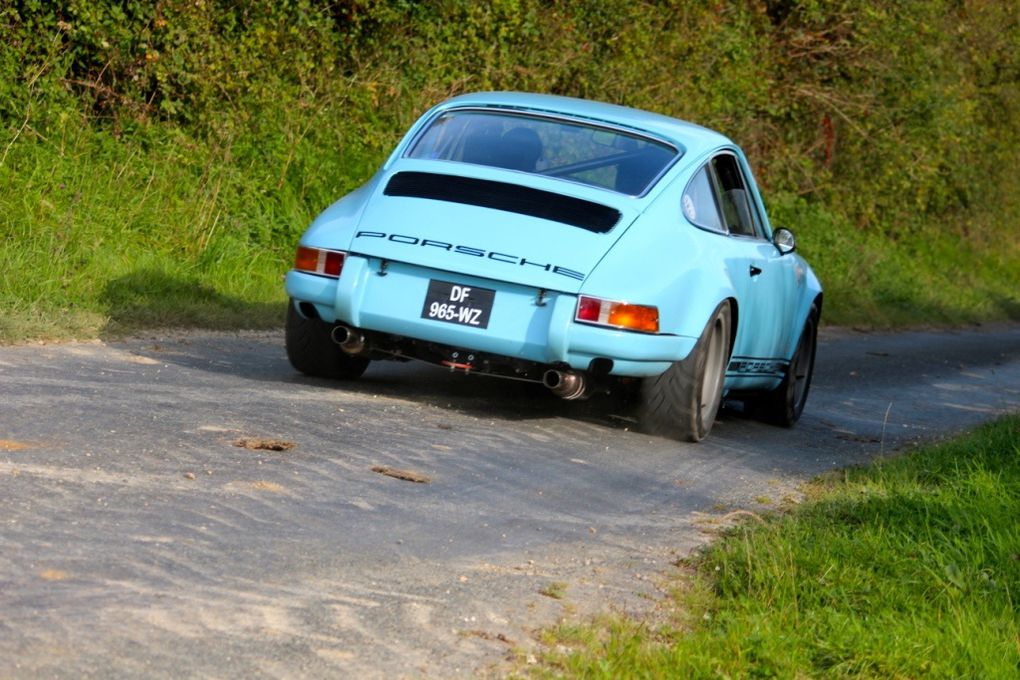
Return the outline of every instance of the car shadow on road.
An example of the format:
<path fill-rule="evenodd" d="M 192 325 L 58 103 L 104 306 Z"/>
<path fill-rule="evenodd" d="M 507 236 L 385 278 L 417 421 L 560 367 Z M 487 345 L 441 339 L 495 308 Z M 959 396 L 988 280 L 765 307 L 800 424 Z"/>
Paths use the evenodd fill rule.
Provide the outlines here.
<path fill-rule="evenodd" d="M 633 428 L 634 422 L 629 414 L 632 408 L 620 394 L 597 393 L 584 400 L 565 400 L 555 396 L 542 384 L 452 372 L 439 367 L 416 362 L 373 362 L 361 379 L 350 381 L 323 380 L 296 375 L 291 380 L 365 395 L 380 396 L 423 403 L 476 416 L 518 421 L 556 417 L 582 421 L 619 429 Z"/>
<path fill-rule="evenodd" d="M 338 381 L 304 376 L 291 367 L 286 357 L 282 335 L 285 307 L 275 304 L 253 304 L 221 293 L 193 278 L 175 276 L 159 269 L 141 269 L 109 282 L 103 296 L 110 309 L 110 321 L 102 339 L 126 342 L 134 353 L 192 370 L 227 374 L 246 380 L 273 383 L 290 383 L 326 390 L 407 400 L 479 417 L 521 421 L 558 417 L 618 430 L 639 430 L 633 397 L 620 389 L 595 394 L 588 399 L 569 401 L 558 398 L 540 384 L 459 373 L 418 362 L 375 361 L 359 380 Z M 261 333 L 200 330 L 218 326 L 235 327 L 244 325 L 274 329 Z M 723 415 L 728 418 L 747 419 L 739 409 L 724 408 Z M 178 330 L 150 330 L 159 327 Z"/>
<path fill-rule="evenodd" d="M 619 389 L 609 392 L 598 392 L 583 400 L 562 400 L 540 384 L 451 371 L 419 362 L 373 361 L 361 379 L 337 380 L 306 376 L 295 370 L 287 360 L 282 335 L 278 332 L 244 333 L 198 332 L 152 333 L 125 341 L 134 353 L 191 370 L 227 374 L 239 379 L 271 384 L 309 388 L 337 394 L 338 400 L 345 394 L 403 400 L 481 418 L 517 421 L 562 418 L 616 430 L 639 430 L 634 397 Z M 728 403 L 721 414 L 728 419 L 751 420 Z"/>

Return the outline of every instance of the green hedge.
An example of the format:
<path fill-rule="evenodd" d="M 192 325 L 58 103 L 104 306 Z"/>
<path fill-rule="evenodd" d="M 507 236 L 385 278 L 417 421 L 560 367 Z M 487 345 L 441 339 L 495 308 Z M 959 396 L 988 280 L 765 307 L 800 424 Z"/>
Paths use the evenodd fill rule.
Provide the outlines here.
<path fill-rule="evenodd" d="M 314 213 L 367 178 L 417 114 L 449 95 L 480 89 L 527 90 L 594 98 L 679 116 L 724 131 L 748 151 L 776 221 L 791 225 L 827 285 L 829 319 L 847 323 L 955 322 L 1020 316 L 1019 238 L 1020 30 L 1015 3 L 904 0 L 899 2 L 675 2 L 492 0 L 401 1 L 223 0 L 69 0 L 63 3 L 0 0 L 0 209 L 2 308 L 11 312 L 0 329 L 8 338 L 54 334 L 42 321 L 61 310 L 81 335 L 119 326 L 156 323 L 269 325 L 281 299 L 278 282 L 296 237 Z M 145 269 L 210 287 L 238 311 L 222 319 L 190 309 L 186 299 L 163 317 L 138 305 L 129 312 L 107 290 L 110 282 L 138 274 L 144 265 L 106 252 L 96 245 L 144 251 Z M 48 258 L 57 241 L 70 260 Z"/>

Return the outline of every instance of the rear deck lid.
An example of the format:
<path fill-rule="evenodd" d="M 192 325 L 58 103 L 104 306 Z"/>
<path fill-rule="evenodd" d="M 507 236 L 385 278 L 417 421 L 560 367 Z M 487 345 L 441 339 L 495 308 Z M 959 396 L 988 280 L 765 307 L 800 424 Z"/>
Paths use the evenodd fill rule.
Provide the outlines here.
<path fill-rule="evenodd" d="M 407 169 L 389 176 L 369 202 L 350 243 L 351 252 L 563 292 L 578 292 L 580 285 L 635 218 L 636 210 L 620 201 L 615 204 L 554 190 L 564 183 L 549 179 L 547 185 L 515 183 L 515 172 L 495 171 L 487 176 L 471 176 Z"/>

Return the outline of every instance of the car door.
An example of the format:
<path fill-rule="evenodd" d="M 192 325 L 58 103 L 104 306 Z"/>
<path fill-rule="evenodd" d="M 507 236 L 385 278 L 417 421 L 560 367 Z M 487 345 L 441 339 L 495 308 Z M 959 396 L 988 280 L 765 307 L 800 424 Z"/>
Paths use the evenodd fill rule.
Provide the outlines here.
<path fill-rule="evenodd" d="M 683 208 L 689 220 L 692 212 L 698 212 L 702 228 L 712 227 L 727 235 L 725 263 L 738 298 L 738 326 L 731 357 L 727 383 L 732 390 L 767 387 L 781 378 L 788 357 L 783 356 L 788 339 L 793 311 L 791 298 L 794 288 L 793 258 L 784 257 L 768 237 L 766 223 L 745 169 L 735 153 L 724 150 L 712 157 L 695 176 L 685 193 Z"/>

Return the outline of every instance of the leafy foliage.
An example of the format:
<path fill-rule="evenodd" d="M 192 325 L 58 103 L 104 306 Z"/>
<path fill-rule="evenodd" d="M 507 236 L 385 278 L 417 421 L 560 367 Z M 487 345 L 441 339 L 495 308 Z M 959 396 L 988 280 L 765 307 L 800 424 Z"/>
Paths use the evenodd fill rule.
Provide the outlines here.
<path fill-rule="evenodd" d="M 64 233 L 53 222 L 68 211 L 50 192 L 68 176 L 99 177 L 114 167 L 126 168 L 104 192 L 79 202 L 72 214 L 99 229 L 99 241 L 118 244 L 128 235 L 148 234 L 142 241 L 168 270 L 182 270 L 232 296 L 245 287 L 222 273 L 242 266 L 248 254 L 271 255 L 275 273 L 251 272 L 265 292 L 288 259 L 293 242 L 312 214 L 367 179 L 412 120 L 429 106 L 450 95 L 478 89 L 515 89 L 587 97 L 660 111 L 722 130 L 747 149 L 775 214 L 796 229 L 828 288 L 827 317 L 844 322 L 958 321 L 1020 316 L 1019 176 L 1013 170 L 1020 160 L 1020 23 L 1011 2 L 754 0 L 715 3 L 515 0 L 418 2 L 414 0 L 118 0 L 0 0 L 0 179 L 4 187 L 0 261 L 11 284 L 0 304 L 42 316 L 74 303 L 101 317 L 112 309 L 86 289 L 61 293 L 29 281 L 38 271 L 18 268 L 45 260 L 44 251 L 24 252 Z M 80 258 L 95 245 L 71 231 L 63 244 Z M 131 262 L 92 271 L 96 280 L 131 273 Z M 136 204 L 174 206 L 140 221 Z M 886 281 L 873 281 L 868 274 L 879 265 L 895 268 Z M 131 179 L 142 166 L 152 173 Z"/>

